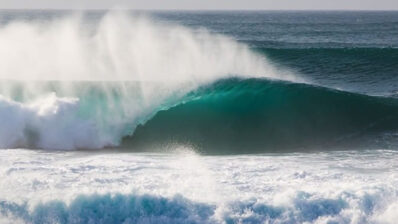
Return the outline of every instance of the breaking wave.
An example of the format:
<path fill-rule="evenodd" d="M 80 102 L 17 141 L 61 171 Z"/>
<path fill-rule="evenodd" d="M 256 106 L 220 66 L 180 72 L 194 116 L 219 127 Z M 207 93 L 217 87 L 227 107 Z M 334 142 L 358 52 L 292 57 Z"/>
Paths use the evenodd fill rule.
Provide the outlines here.
<path fill-rule="evenodd" d="M 270 65 L 264 55 L 252 51 L 246 46 L 227 37 L 211 33 L 205 30 L 196 30 L 153 20 L 147 16 L 117 12 L 110 12 L 92 21 L 81 15 L 69 15 L 44 21 L 13 21 L 0 25 L 0 97 L 0 148 L 85 149 L 95 149 L 111 147 L 127 147 L 134 150 L 144 150 L 160 144 L 188 144 L 197 146 L 201 150 L 214 153 L 229 152 L 259 152 L 331 146 L 363 141 L 360 137 L 374 134 L 393 133 L 397 128 L 397 100 L 393 98 L 373 97 L 303 84 L 303 79 L 283 69 Z"/>

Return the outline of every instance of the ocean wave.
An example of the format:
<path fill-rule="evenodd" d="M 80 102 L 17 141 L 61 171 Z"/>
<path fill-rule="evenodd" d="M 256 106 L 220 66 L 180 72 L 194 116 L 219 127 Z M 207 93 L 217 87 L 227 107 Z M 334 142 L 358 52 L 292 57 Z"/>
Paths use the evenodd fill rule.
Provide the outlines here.
<path fill-rule="evenodd" d="M 265 56 L 230 38 L 203 30 L 196 30 L 169 23 L 156 21 L 146 16 L 116 12 L 109 12 L 90 22 L 80 15 L 67 15 L 51 18 L 46 22 L 20 20 L 13 20 L 0 25 L 0 60 L 4 63 L 0 68 L 0 116 L 0 148 L 93 149 L 116 147 L 125 147 L 139 150 L 161 144 L 191 144 L 206 152 L 220 153 L 225 151 L 237 153 L 308 149 L 344 143 L 363 142 L 358 136 L 395 132 L 397 128 L 397 99 L 356 94 L 301 83 L 305 80 L 287 70 L 270 64 Z M 396 57 L 396 50 L 372 49 L 332 49 L 300 50 L 278 49 L 276 54 L 286 57 L 309 55 L 318 59 L 317 53 L 326 54 L 361 55 L 392 56 Z M 16 54 L 5 54 L 1 52 L 19 52 Z"/>
<path fill-rule="evenodd" d="M 294 75 L 270 65 L 263 55 L 251 51 L 249 47 L 228 37 L 212 33 L 202 29 L 192 29 L 163 21 L 155 21 L 148 16 L 113 11 L 104 14 L 93 21 L 80 14 L 68 13 L 61 16 L 49 17 L 47 21 L 17 19 L 0 24 L 0 59 L 2 63 L 0 70 L 0 101 L 1 107 L 0 148 L 15 148 L 19 147 L 53 149 L 101 148 L 119 146 L 123 137 L 133 134 L 136 127 L 144 123 L 159 111 L 179 103 L 180 98 L 189 92 L 205 84 L 229 77 L 262 77 L 291 80 L 301 80 Z M 131 81 L 136 83 L 132 88 Z"/>

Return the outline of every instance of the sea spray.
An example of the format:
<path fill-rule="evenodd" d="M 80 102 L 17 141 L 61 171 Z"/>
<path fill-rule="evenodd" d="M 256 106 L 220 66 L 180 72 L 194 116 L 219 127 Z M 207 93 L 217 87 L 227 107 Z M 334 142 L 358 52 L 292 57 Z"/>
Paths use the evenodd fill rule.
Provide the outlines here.
<path fill-rule="evenodd" d="M 115 81 L 122 80 L 147 81 L 162 81 L 166 82 L 177 81 L 199 82 L 215 80 L 219 78 L 237 75 L 241 76 L 295 79 L 293 75 L 283 74 L 268 64 L 264 57 L 249 50 L 247 46 L 239 43 L 230 38 L 209 32 L 203 29 L 199 30 L 194 30 L 184 27 L 163 22 L 154 21 L 148 17 L 120 12 L 111 12 L 106 14 L 96 23 L 88 27 L 83 17 L 78 15 L 72 15 L 45 22 L 27 21 L 16 21 L 0 26 L 0 57 L 2 64 L 0 68 L 0 75 L 1 79 L 24 80 L 101 80 Z"/>

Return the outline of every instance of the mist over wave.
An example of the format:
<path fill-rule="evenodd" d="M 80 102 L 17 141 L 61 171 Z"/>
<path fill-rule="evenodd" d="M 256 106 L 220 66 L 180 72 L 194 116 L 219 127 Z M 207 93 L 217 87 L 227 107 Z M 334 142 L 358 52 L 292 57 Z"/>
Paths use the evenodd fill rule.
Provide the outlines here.
<path fill-rule="evenodd" d="M 209 81 L 222 77 L 233 75 L 263 76 L 277 78 L 284 77 L 280 73 L 276 73 L 274 68 L 268 65 L 265 58 L 250 51 L 248 47 L 224 36 L 210 33 L 204 29 L 194 30 L 184 27 L 150 19 L 150 17 L 136 14 L 131 15 L 123 12 L 108 12 L 98 22 L 86 21 L 82 14 L 71 15 L 43 22 L 37 21 L 13 21 L 4 25 L 0 29 L 0 58 L 2 62 L 0 73 L 1 79 L 24 80 L 102 80 L 169 81 L 174 80 L 181 81 Z"/>

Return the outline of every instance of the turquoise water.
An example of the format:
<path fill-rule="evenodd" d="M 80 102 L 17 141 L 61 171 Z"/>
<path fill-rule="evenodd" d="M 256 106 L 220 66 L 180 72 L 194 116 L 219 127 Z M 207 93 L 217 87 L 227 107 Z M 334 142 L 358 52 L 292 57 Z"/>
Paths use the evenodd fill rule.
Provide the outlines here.
<path fill-rule="evenodd" d="M 200 151 L 211 154 L 298 151 L 349 149 L 361 149 L 378 148 L 393 149 L 396 143 L 394 139 L 379 141 L 384 136 L 397 131 L 398 119 L 398 99 L 391 97 L 378 97 L 358 94 L 304 84 L 256 79 L 230 79 L 220 81 L 192 92 L 183 98 L 183 103 L 164 111 L 160 111 L 146 123 L 138 127 L 132 137 L 126 139 L 125 144 L 141 145 L 166 144 L 173 142 L 180 142 L 195 145 Z"/>

